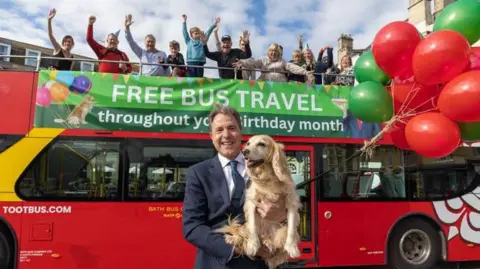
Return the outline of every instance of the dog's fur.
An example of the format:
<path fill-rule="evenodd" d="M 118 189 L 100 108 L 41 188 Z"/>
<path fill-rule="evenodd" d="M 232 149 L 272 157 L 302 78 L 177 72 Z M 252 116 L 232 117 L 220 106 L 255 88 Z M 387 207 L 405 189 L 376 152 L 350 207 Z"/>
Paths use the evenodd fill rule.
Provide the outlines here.
<path fill-rule="evenodd" d="M 93 108 L 95 104 L 94 97 L 92 96 L 85 96 L 79 104 L 74 107 L 74 108 L 68 116 L 66 120 L 64 119 L 54 119 L 54 122 L 59 123 L 66 123 L 71 124 L 74 126 L 78 126 L 81 124 L 86 124 L 86 116 L 90 113 Z"/>
<path fill-rule="evenodd" d="M 290 258 L 300 257 L 298 246 L 300 239 L 298 228 L 300 219 L 299 210 L 301 206 L 287 163 L 282 144 L 276 143 L 271 137 L 264 135 L 257 135 L 250 138 L 243 150 L 247 173 L 251 181 L 245 192 L 245 201 L 244 205 L 245 223 L 241 224 L 236 220 L 229 220 L 228 225 L 216 230 L 225 234 L 226 242 L 234 245 L 250 258 L 254 257 L 262 244 L 269 250 L 270 254 L 265 260 L 269 268 L 272 269 L 286 262 Z M 287 209 L 287 222 L 285 226 L 277 222 L 261 218 L 257 211 L 255 201 L 262 201 L 275 202 L 284 201 Z"/>

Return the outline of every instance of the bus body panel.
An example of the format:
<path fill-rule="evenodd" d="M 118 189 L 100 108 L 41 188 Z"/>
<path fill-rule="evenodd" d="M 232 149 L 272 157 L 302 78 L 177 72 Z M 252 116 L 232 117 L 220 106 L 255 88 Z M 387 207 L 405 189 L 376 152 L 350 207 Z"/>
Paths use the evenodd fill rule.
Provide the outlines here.
<path fill-rule="evenodd" d="M 22 231 L 29 231 L 21 240 L 22 251 L 29 251 L 39 255 L 26 257 L 26 253 L 20 254 L 21 265 L 20 269 L 51 268 L 137 268 L 156 269 L 159 265 L 175 269 L 180 263 L 182 268 L 189 268 L 193 267 L 195 249 L 183 240 L 181 228 L 181 203 L 133 203 L 97 202 L 56 203 L 50 202 L 25 202 L 23 205 L 26 210 L 43 210 L 49 212 L 44 214 L 23 214 Z"/>
<path fill-rule="evenodd" d="M 35 93 L 36 95 L 37 73 L 33 72 L 17 72 L 13 71 L 5 72 L 1 71 L 0 76 L 0 135 L 4 134 L 15 135 L 25 135 L 30 129 L 33 123 L 31 119 L 33 120 Z"/>

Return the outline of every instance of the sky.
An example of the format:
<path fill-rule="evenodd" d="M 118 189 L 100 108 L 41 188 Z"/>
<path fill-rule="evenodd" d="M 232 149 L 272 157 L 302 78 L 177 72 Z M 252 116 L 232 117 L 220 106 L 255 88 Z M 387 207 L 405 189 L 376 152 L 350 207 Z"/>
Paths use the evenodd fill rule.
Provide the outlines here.
<path fill-rule="evenodd" d="M 238 41 L 243 29 L 250 31 L 250 35 L 253 57 L 265 56 L 269 44 L 276 42 L 284 47 L 284 58 L 290 61 L 292 51 L 298 47 L 297 37 L 301 34 L 316 56 L 320 48 L 329 45 L 334 47 L 335 64 L 338 40 L 341 34 L 350 34 L 354 40 L 354 48 L 365 48 L 371 43 L 377 31 L 389 22 L 406 19 L 408 15 L 408 0 L 231 0 L 105 0 L 70 0 L 56 1 L 54 5 L 51 0 L 0 0 L 0 37 L 7 38 L 51 48 L 47 33 L 47 19 L 49 10 L 54 7 L 58 12 L 53 21 L 53 34 L 59 42 L 64 35 L 73 35 L 75 42 L 74 53 L 95 58 L 93 51 L 86 43 L 85 39 L 89 15 L 98 17 L 94 27 L 94 36 L 96 40 L 103 41 L 108 33 L 121 30 L 119 48 L 127 53 L 131 61 L 139 61 L 126 42 L 124 35 L 124 25 L 125 15 L 132 14 L 134 23 L 130 28 L 134 38 L 140 46 L 144 46 L 144 37 L 148 34 L 153 34 L 157 40 L 157 48 L 168 53 L 168 42 L 175 39 L 180 42 L 182 52 L 186 57 L 186 47 L 182 34 L 182 14 L 188 15 L 187 28 L 195 26 L 205 30 L 212 25 L 216 16 L 221 18 L 219 36 L 227 34 L 232 36 L 234 47 L 238 46 Z M 218 77 L 218 70 L 211 69 L 205 71 L 205 77 Z M 210 50 L 215 50 L 213 34 L 208 43 Z M 206 66 L 216 66 L 216 62 L 208 60 Z"/>

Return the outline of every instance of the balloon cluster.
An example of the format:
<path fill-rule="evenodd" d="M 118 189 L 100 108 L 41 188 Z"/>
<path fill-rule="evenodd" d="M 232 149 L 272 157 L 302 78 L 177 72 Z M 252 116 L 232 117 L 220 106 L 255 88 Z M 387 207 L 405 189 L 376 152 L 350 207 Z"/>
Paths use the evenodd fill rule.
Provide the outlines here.
<path fill-rule="evenodd" d="M 38 106 L 47 107 L 51 104 L 52 101 L 56 103 L 60 103 L 65 101 L 71 93 L 78 94 L 85 94 L 89 92 L 92 86 L 90 79 L 86 76 L 83 75 L 75 76 L 74 72 L 70 71 L 54 71 L 50 73 L 50 80 L 45 83 L 37 89 L 36 96 L 36 103 Z"/>
<path fill-rule="evenodd" d="M 471 46 L 480 39 L 480 0 L 459 0 L 447 6 L 440 14 L 433 25 L 433 33 L 423 37 L 413 25 L 407 22 L 399 21 L 387 24 L 376 34 L 372 46 L 372 51 L 364 54 L 355 62 L 354 73 L 359 84 L 352 89 L 349 98 L 349 109 L 360 120 L 382 123 L 387 121 L 386 131 L 390 133 L 393 142 L 398 148 L 412 150 L 425 157 L 437 158 L 449 155 L 464 141 L 480 140 L 480 48 Z"/>

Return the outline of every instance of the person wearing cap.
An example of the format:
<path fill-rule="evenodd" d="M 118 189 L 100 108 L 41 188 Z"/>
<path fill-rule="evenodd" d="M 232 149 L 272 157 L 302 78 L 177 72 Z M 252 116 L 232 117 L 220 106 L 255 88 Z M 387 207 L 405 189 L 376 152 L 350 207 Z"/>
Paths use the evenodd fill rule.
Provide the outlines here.
<path fill-rule="evenodd" d="M 252 55 L 249 42 L 249 32 L 245 30 L 242 37 L 245 43 L 245 51 L 236 48 L 232 50 L 232 41 L 230 36 L 226 35 L 222 36 L 221 41 L 221 51 L 211 52 L 209 51 L 206 38 L 202 36 L 203 46 L 204 52 L 206 57 L 212 60 L 217 62 L 217 66 L 220 67 L 233 68 L 232 64 L 236 62 L 241 59 L 249 59 Z M 235 74 L 234 70 L 230 69 L 219 69 L 219 77 L 226 79 L 231 79 L 235 78 Z M 242 79 L 242 71 L 237 69 L 236 76 L 237 79 Z"/>
<path fill-rule="evenodd" d="M 118 61 L 116 62 L 99 62 L 99 72 L 110 73 L 117 73 L 126 74 L 132 72 L 132 66 L 129 62 L 129 58 L 124 52 L 119 50 L 118 47 L 119 40 L 117 35 L 113 33 L 107 35 L 106 43 L 106 47 L 99 44 L 93 37 L 93 26 L 96 20 L 96 16 L 89 16 L 89 24 L 87 30 L 87 34 L 86 38 L 87 42 L 97 56 L 99 60 Z"/>

